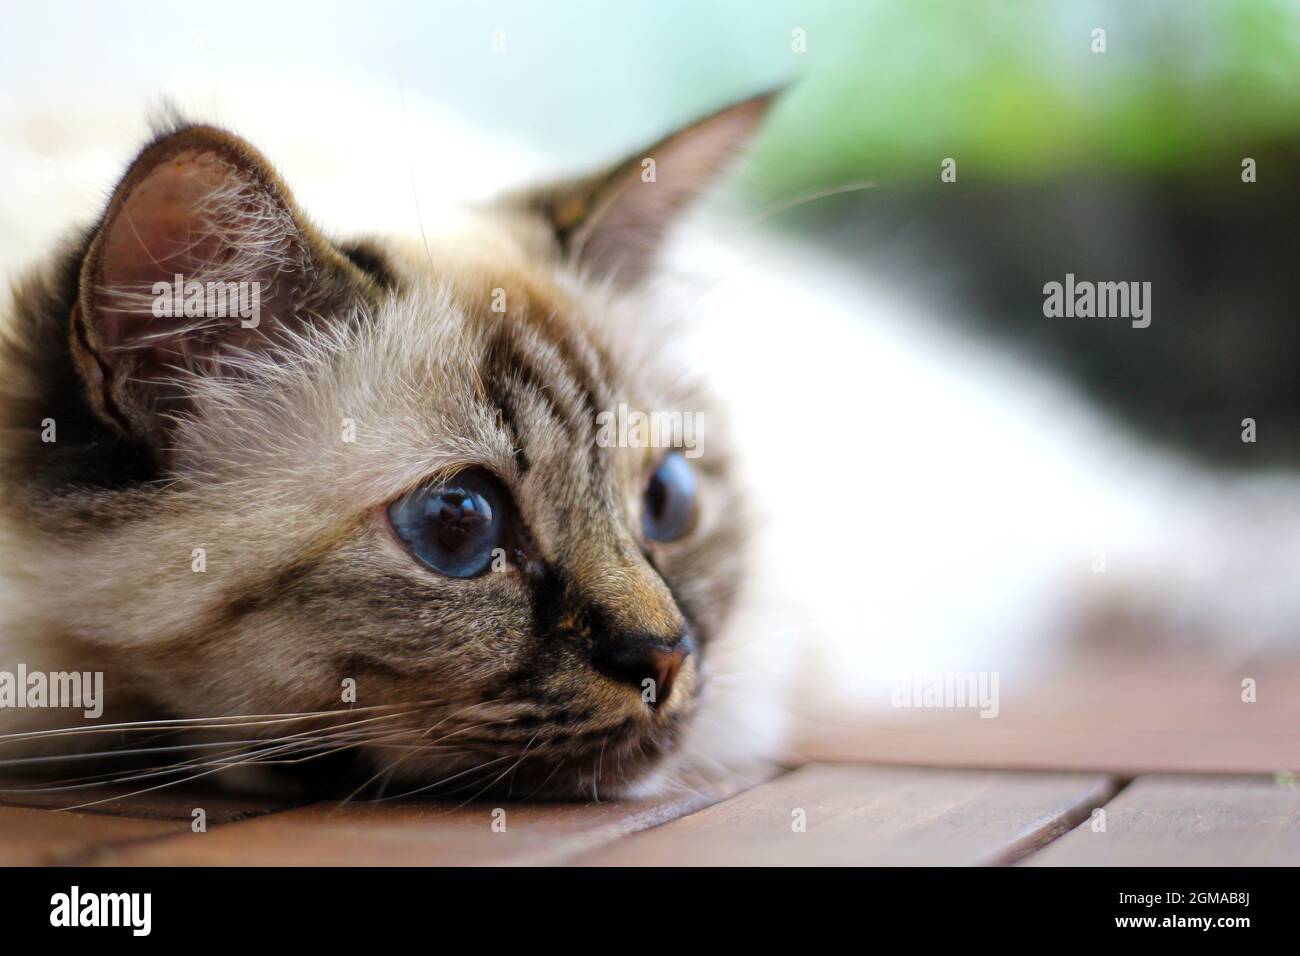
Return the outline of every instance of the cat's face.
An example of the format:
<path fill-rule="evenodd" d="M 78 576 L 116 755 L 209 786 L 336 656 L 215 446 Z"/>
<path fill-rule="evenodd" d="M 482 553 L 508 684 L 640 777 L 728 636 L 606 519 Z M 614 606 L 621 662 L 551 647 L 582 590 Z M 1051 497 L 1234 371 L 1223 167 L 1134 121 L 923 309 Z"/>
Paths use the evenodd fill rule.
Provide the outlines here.
<path fill-rule="evenodd" d="M 76 295 L 62 357 L 35 353 L 58 347 L 45 304 L 28 299 L 33 341 L 10 346 L 9 365 L 23 360 L 33 378 L 19 391 L 25 412 L 60 420 L 57 442 L 11 447 L 7 461 L 27 504 L 29 560 L 70 590 L 35 598 L 51 628 L 111 659 L 106 697 L 117 682 L 170 717 L 352 712 L 292 726 L 298 746 L 274 723 L 252 728 L 292 759 L 340 748 L 361 755 L 365 772 L 415 785 L 508 789 L 518 795 L 618 792 L 673 754 L 709 686 L 711 648 L 723 632 L 744 572 L 742 518 L 718 413 L 674 360 L 670 333 L 642 311 L 637 288 L 653 235 L 762 114 L 757 102 L 724 113 L 650 151 L 659 171 L 647 181 L 639 157 L 609 175 L 486 208 L 456 237 L 335 244 L 314 230 L 252 147 L 224 133 L 196 126 L 166 135 L 135 161 L 78 263 Z M 620 440 L 603 415 L 620 409 L 696 418 L 695 449 Z M 164 300 L 181 281 L 233 283 L 224 316 L 208 297 L 187 316 Z M 72 395 L 52 396 L 42 368 L 76 372 Z"/>

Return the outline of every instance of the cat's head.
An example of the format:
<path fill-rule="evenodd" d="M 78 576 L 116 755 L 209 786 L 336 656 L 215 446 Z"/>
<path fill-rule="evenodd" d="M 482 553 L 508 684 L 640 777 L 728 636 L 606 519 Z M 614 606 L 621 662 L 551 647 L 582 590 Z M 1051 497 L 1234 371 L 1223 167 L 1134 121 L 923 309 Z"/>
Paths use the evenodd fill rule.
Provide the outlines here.
<path fill-rule="evenodd" d="M 456 235 L 335 241 L 310 222 L 266 159 L 241 138 L 208 126 L 179 126 L 158 137 L 128 168 L 99 223 L 62 263 L 22 288 L 3 358 L 7 518 L 26 579 L 30 619 L 107 671 L 106 693 L 142 701 L 159 716 L 190 718 L 340 712 L 318 724 L 250 723 L 243 736 L 275 738 L 289 760 L 340 747 L 361 754 L 368 770 L 426 785 L 448 780 L 550 794 L 622 790 L 675 753 L 710 684 L 710 662 L 745 574 L 742 514 L 720 422 L 706 395 L 672 358 L 672 328 L 643 313 L 641 287 L 668 219 L 730 161 L 761 119 L 766 101 L 758 98 L 714 115 L 598 176 L 512 196 L 475 212 Z"/>

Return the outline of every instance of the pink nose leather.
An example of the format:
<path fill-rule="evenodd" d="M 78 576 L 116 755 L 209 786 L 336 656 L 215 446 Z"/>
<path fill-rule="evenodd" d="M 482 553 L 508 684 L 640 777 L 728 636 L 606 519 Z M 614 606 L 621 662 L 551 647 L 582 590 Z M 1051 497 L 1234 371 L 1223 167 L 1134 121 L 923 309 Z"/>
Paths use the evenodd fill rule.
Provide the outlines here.
<path fill-rule="evenodd" d="M 690 652 L 689 642 L 684 640 L 672 649 L 656 649 L 649 654 L 649 661 L 655 681 L 655 704 L 666 703 L 671 693 L 673 685 L 683 663 Z"/>

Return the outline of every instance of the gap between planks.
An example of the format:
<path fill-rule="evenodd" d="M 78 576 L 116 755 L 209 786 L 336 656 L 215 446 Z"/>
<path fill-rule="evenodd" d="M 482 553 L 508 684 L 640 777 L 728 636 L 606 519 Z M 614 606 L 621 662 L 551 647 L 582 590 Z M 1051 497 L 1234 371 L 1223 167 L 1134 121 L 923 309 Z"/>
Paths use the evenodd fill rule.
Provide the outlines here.
<path fill-rule="evenodd" d="M 812 763 L 732 799 L 583 855 L 574 862 L 586 865 L 834 865 L 996 865 L 1019 860 L 1064 833 L 1110 799 L 1120 782 L 1105 774 L 973 771 Z"/>
<path fill-rule="evenodd" d="M 1136 779 L 1107 804 L 1099 821 L 1085 820 L 1068 833 L 1024 859 L 1022 866 L 1300 866 L 1300 788 L 1293 776 L 1237 776 L 1147 775 Z"/>

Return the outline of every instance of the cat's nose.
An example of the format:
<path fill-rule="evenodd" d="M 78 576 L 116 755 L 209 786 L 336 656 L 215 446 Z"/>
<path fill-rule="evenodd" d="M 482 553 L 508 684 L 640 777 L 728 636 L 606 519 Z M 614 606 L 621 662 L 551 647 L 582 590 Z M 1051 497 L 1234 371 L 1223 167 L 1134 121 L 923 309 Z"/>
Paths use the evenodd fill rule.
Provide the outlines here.
<path fill-rule="evenodd" d="M 597 670 L 614 679 L 628 684 L 641 693 L 645 702 L 656 706 L 666 703 L 683 664 L 694 648 L 690 633 L 684 632 L 674 640 L 642 634 L 624 635 L 600 645 L 593 662 Z"/>

